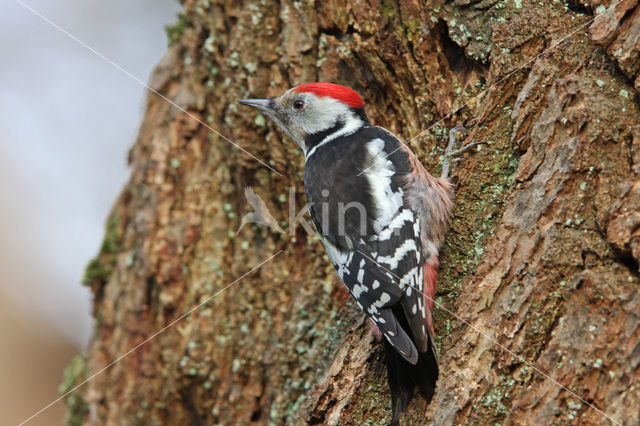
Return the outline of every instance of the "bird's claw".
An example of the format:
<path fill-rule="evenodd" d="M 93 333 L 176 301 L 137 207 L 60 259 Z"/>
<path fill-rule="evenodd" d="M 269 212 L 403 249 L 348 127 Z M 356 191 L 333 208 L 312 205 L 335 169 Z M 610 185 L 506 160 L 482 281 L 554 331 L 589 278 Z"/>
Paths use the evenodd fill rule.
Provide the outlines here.
<path fill-rule="evenodd" d="M 447 156 L 453 160 L 454 159 L 458 161 L 464 160 L 461 158 L 456 158 L 458 157 L 462 154 L 478 146 L 488 144 L 485 142 L 473 142 L 459 149 L 449 153 L 445 153 L 445 156 Z"/>
<path fill-rule="evenodd" d="M 461 130 L 467 132 L 466 128 L 462 126 L 457 126 L 449 131 L 449 142 L 444 154 L 442 172 L 441 179 L 445 179 L 448 178 L 450 167 L 452 163 L 462 162 L 465 159 L 459 156 L 468 151 L 481 145 L 486 145 L 488 142 L 473 142 L 459 149 L 455 149 L 457 144 L 456 137 L 456 133 Z"/>

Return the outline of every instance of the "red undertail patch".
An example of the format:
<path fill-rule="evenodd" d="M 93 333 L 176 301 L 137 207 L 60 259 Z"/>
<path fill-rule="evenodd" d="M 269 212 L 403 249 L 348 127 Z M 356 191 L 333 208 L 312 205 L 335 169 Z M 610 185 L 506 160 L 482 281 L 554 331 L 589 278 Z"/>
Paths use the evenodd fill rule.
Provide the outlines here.
<path fill-rule="evenodd" d="M 424 286 L 423 288 L 426 324 L 431 334 L 434 334 L 432 315 L 435 297 L 436 297 L 437 283 L 437 269 L 439 265 L 438 259 L 433 257 L 425 263 L 423 267 L 424 273 Z"/>

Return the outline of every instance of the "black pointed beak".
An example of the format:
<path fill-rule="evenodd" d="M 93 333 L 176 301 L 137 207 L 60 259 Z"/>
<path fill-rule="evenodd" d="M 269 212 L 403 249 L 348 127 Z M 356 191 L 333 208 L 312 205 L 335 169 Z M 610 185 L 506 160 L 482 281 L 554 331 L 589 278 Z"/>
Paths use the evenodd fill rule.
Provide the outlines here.
<path fill-rule="evenodd" d="M 244 105 L 264 111 L 273 111 L 272 104 L 272 99 L 244 99 L 242 100 L 238 100 L 237 102 Z"/>

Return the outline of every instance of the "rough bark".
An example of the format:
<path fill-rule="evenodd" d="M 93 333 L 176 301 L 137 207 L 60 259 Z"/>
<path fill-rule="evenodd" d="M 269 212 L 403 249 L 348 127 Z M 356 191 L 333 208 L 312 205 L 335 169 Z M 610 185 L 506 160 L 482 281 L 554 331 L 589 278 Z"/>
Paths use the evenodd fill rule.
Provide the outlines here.
<path fill-rule="evenodd" d="M 636 424 L 640 415 L 640 273 L 640 188 L 639 65 L 640 9 L 636 0 L 624 0 L 603 16 L 607 4 L 597 1 L 540 2 L 376 0 L 348 2 L 235 1 L 185 1 L 185 12 L 169 33 L 172 44 L 149 81 L 152 87 L 283 174 L 275 174 L 176 107 L 149 93 L 146 115 L 130 155 L 131 178 L 113 208 L 101 253 L 89 264 L 85 281 L 94 293 L 95 334 L 85 357 L 73 364 L 77 382 L 108 364 L 278 251 L 279 255 L 78 389 L 69 400 L 71 419 L 92 424 L 384 424 L 391 416 L 381 347 L 372 337 L 362 316 L 334 282 L 334 272 L 318 240 L 298 227 L 293 237 L 254 224 L 234 235 L 243 215 L 251 211 L 244 198 L 244 186 L 252 186 L 279 220 L 288 221 L 288 187 L 296 188 L 296 212 L 305 204 L 302 188 L 303 159 L 294 145 L 260 115 L 237 107 L 236 98 L 274 96 L 302 82 L 331 81 L 355 87 L 368 102 L 367 111 L 373 122 L 411 139 L 410 145 L 428 169 L 437 172 L 448 128 L 463 124 L 472 130 L 468 139 L 491 143 L 454 170 L 458 204 L 442 256 L 435 324 L 441 355 L 441 375 L 433 402 L 427 407 L 417 398 L 402 419 L 409 424 L 607 424 L 612 421 L 584 403 L 590 403 L 619 423 Z"/>

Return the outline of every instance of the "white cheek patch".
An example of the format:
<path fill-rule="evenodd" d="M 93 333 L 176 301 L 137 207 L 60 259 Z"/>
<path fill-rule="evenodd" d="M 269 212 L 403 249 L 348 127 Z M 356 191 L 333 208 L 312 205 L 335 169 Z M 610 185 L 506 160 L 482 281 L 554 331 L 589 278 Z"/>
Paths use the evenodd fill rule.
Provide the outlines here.
<path fill-rule="evenodd" d="M 343 103 L 331 98 L 320 98 L 313 101 L 312 103 L 301 117 L 300 123 L 303 130 L 306 134 L 315 134 L 330 129 L 335 126 L 339 121 L 343 121 L 344 125 L 339 128 L 334 132 L 328 135 L 321 141 L 307 152 L 305 150 L 305 158 L 309 159 L 312 154 L 319 148 L 328 143 L 342 136 L 346 136 L 355 132 L 362 127 L 363 121 L 352 113 L 348 106 Z"/>
<path fill-rule="evenodd" d="M 314 134 L 329 129 L 335 125 L 339 117 L 347 117 L 351 114 L 348 106 L 343 103 L 331 98 L 323 97 L 308 101 L 308 105 L 298 119 L 299 124 L 306 134 Z"/>

